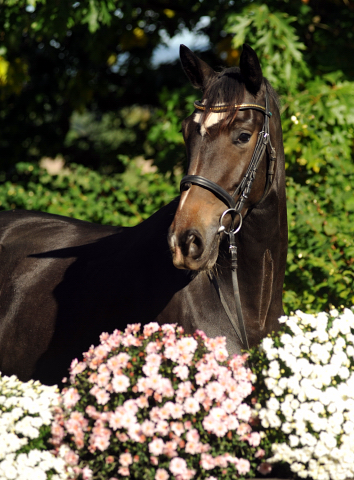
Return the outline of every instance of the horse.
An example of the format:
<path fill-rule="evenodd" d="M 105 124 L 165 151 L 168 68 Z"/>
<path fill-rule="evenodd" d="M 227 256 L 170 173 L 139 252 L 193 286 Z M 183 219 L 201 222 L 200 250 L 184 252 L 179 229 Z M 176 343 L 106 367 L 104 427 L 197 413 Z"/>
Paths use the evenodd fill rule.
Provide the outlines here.
<path fill-rule="evenodd" d="M 101 333 L 125 328 L 127 324 L 156 322 L 160 324 L 177 323 L 189 334 L 201 329 L 210 337 L 225 336 L 228 353 L 233 354 L 258 343 L 265 335 L 278 328 L 278 318 L 283 314 L 282 294 L 287 248 L 287 228 L 284 157 L 278 99 L 274 90 L 263 76 L 259 60 L 252 48 L 245 44 L 240 59 L 240 67 L 225 68 L 218 73 L 183 44 L 180 48 L 181 64 L 192 85 L 203 92 L 201 101 L 195 102 L 193 113 L 183 121 L 182 126 L 189 165 L 187 174 L 181 182 L 181 195 L 136 227 L 106 226 L 41 212 L 20 210 L 0 212 L 0 371 L 6 375 L 16 374 L 20 380 L 37 379 L 46 384 L 60 383 L 73 359 L 78 357 L 93 344 L 97 344 Z"/>

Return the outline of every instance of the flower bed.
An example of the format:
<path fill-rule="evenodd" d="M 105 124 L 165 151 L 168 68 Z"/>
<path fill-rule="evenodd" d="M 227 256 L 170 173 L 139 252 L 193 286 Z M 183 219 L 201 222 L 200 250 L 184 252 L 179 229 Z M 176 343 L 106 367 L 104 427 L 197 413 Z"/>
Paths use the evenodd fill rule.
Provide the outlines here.
<path fill-rule="evenodd" d="M 84 354 L 84 361 L 73 363 L 70 372 L 70 386 L 62 391 L 63 401 L 62 412 L 57 414 L 53 429 L 54 443 L 58 448 L 66 442 L 72 450 L 65 457 L 73 467 L 76 475 L 82 474 L 82 478 L 112 479 L 125 477 L 164 480 L 169 478 L 188 479 L 242 478 L 246 475 L 252 476 L 263 452 L 259 447 L 260 433 L 252 431 L 252 409 L 244 400 L 251 394 L 253 374 L 245 365 L 246 356 L 238 356 L 228 361 L 224 338 L 208 339 L 201 331 L 192 336 L 184 335 L 181 327 L 151 323 L 140 332 L 140 325 L 130 325 L 123 334 L 117 331 L 111 335 L 102 334 L 100 345 Z"/>
<path fill-rule="evenodd" d="M 58 389 L 54 387 L 46 387 L 37 382 L 22 383 L 15 376 L 9 377 L 0 376 L 0 479 L 27 480 L 44 480 L 48 478 L 58 480 L 67 478 L 66 471 L 66 465 L 64 461 L 49 451 L 52 447 L 49 441 L 51 437 L 51 423 L 53 419 L 53 407 L 59 403 Z"/>
<path fill-rule="evenodd" d="M 278 334 L 264 338 L 259 347 L 251 349 L 249 354 L 228 359 L 224 338 L 208 339 L 201 331 L 189 337 L 180 327 L 151 323 L 140 330 L 140 325 L 130 325 L 124 333 L 101 334 L 101 343 L 84 354 L 83 361 L 73 360 L 66 386 L 59 397 L 55 387 L 45 387 L 36 382 L 22 383 L 14 377 L 0 377 L 0 478 L 22 480 L 58 480 L 62 479 L 105 480 L 128 478 L 145 480 L 236 479 L 270 473 L 285 472 L 278 467 L 287 466 L 290 476 L 318 480 L 345 480 L 354 476 L 354 308 L 310 315 L 299 312 L 292 316 L 281 318 L 282 327 Z"/>
<path fill-rule="evenodd" d="M 257 377 L 255 396 L 257 400 L 256 408 L 268 443 L 267 451 L 271 449 L 272 455 L 267 461 L 271 464 L 284 462 L 290 465 L 290 470 L 302 478 L 311 478 L 321 480 L 354 478 L 354 310 L 344 309 L 343 313 L 333 310 L 328 314 L 307 315 L 299 311 L 293 316 L 280 318 L 283 327 L 279 335 L 264 339 L 258 349 L 252 349 L 250 359 Z"/>

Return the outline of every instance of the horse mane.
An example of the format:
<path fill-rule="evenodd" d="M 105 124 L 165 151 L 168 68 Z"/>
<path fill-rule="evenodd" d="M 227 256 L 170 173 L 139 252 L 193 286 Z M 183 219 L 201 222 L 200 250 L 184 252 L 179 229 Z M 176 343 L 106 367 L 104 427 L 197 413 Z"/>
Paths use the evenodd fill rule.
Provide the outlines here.
<path fill-rule="evenodd" d="M 241 73 L 239 67 L 232 67 L 230 68 L 224 68 L 208 85 L 203 92 L 203 96 L 202 100 L 203 104 L 206 108 L 202 115 L 201 124 L 205 124 L 209 116 L 212 112 L 211 107 L 219 105 L 229 105 L 230 109 L 226 110 L 227 114 L 220 124 L 221 131 L 231 125 L 237 116 L 238 110 L 233 108 L 234 105 L 243 103 L 246 89 L 244 81 Z M 275 102 L 278 108 L 280 108 L 280 103 L 278 95 L 265 77 L 263 77 L 263 81 L 270 96 Z"/>

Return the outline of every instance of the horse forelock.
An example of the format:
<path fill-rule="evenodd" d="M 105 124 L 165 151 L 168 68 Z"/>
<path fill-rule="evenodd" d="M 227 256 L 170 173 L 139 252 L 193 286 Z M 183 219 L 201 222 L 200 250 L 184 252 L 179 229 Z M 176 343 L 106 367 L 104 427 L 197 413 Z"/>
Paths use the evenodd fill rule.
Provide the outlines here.
<path fill-rule="evenodd" d="M 231 106 L 242 103 L 245 95 L 245 88 L 241 73 L 238 67 L 234 67 L 232 68 L 226 68 L 221 71 L 217 75 L 204 91 L 202 100 L 203 104 L 206 108 L 201 117 L 201 125 L 205 125 L 205 130 L 208 131 L 208 120 L 213 113 L 210 109 L 213 107 L 221 105 L 230 105 L 230 110 L 226 111 L 222 115 L 218 114 L 221 118 L 220 129 L 226 128 L 229 124 L 233 122 L 238 112 Z"/>
<path fill-rule="evenodd" d="M 220 123 L 220 129 L 223 130 L 233 123 L 237 115 L 238 110 L 233 107 L 235 105 L 243 104 L 246 91 L 245 83 L 238 67 L 231 68 L 226 68 L 221 71 L 217 75 L 206 88 L 203 93 L 202 103 L 206 107 L 200 118 L 199 122 L 206 132 L 208 132 L 208 128 L 215 123 Z M 274 101 L 280 110 L 280 102 L 277 94 L 266 78 L 263 78 L 268 93 Z M 212 112 L 211 108 L 219 105 L 230 105 L 230 109 L 220 113 Z M 217 120 L 213 121 L 210 117 L 212 115 L 217 116 Z"/>

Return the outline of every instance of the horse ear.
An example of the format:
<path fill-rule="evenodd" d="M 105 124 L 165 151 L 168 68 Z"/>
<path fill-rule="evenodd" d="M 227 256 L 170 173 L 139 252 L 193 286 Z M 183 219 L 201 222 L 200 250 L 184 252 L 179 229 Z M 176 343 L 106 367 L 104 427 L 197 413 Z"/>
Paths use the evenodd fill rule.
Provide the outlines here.
<path fill-rule="evenodd" d="M 244 44 L 240 59 L 240 70 L 245 82 L 246 87 L 251 93 L 256 94 L 259 90 L 262 84 L 263 76 L 260 64 L 257 55 L 253 49 L 248 45 Z"/>
<path fill-rule="evenodd" d="M 195 88 L 205 89 L 210 79 L 216 75 L 213 69 L 206 63 L 197 57 L 189 48 L 182 44 L 180 46 L 180 57 L 183 69 L 190 80 L 192 84 Z"/>

